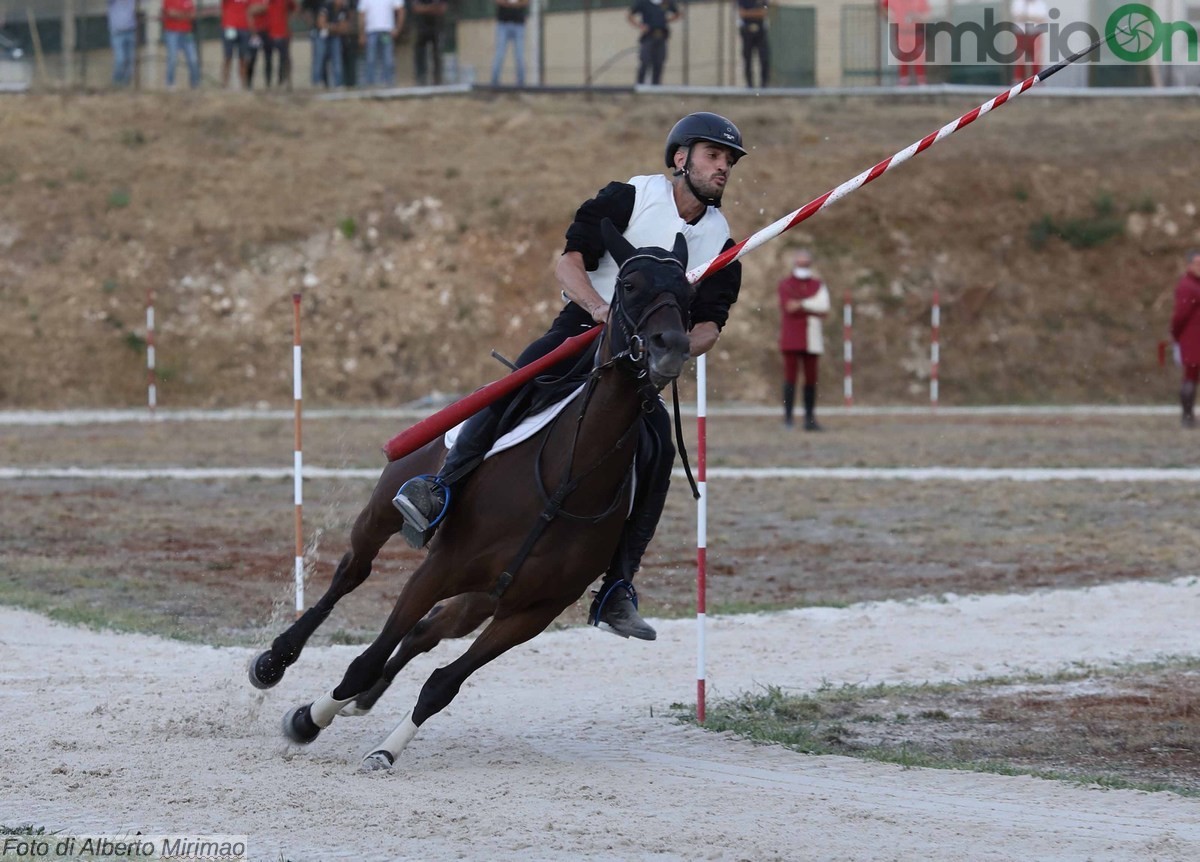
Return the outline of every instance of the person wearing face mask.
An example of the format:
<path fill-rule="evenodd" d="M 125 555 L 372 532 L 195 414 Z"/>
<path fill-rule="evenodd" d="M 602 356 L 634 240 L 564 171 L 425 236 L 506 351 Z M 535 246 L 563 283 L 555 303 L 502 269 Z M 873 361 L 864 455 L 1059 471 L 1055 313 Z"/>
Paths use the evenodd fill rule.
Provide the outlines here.
<path fill-rule="evenodd" d="M 803 402 L 805 415 L 804 426 L 805 431 L 822 431 L 815 416 L 819 356 L 823 353 L 823 319 L 830 311 L 830 297 L 826 287 L 813 270 L 813 257 L 808 250 L 800 250 L 795 254 L 792 272 L 778 284 L 778 291 L 781 314 L 780 347 L 783 356 L 784 374 L 783 394 L 784 424 L 792 428 L 797 377 L 801 366 L 804 374 Z"/>

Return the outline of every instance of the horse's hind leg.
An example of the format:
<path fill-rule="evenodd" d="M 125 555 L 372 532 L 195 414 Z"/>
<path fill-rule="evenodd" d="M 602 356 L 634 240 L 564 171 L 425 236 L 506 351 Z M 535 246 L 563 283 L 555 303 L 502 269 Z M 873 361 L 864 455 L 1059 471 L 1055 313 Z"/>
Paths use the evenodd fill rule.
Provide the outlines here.
<path fill-rule="evenodd" d="M 419 727 L 430 717 L 445 708 L 454 698 L 467 678 L 477 670 L 513 647 L 530 639 L 544 630 L 569 604 L 554 602 L 524 609 L 502 619 L 493 619 L 461 657 L 448 665 L 433 672 L 424 685 L 411 715 L 399 724 L 380 746 L 365 757 L 361 768 L 367 771 L 390 768 L 399 754 L 415 736 Z"/>
<path fill-rule="evenodd" d="M 354 702 L 340 712 L 344 715 L 362 715 L 369 711 L 391 684 L 400 671 L 415 657 L 431 650 L 444 639 L 466 637 L 495 612 L 496 598 L 484 593 L 466 593 L 437 604 L 404 638 L 396 652 L 386 663 L 380 679 L 367 691 L 357 696 Z"/>
<path fill-rule="evenodd" d="M 358 656 L 351 662 L 339 684 L 330 692 L 309 703 L 286 712 L 283 721 L 283 734 L 294 743 L 306 744 L 316 739 L 320 732 L 331 724 L 335 717 L 360 694 L 366 692 L 380 679 L 386 663 L 403 639 L 437 603 L 461 592 L 460 587 L 441 576 L 434 558 L 430 556 L 417 570 L 405 585 L 379 636 Z"/>
<path fill-rule="evenodd" d="M 427 448 L 386 466 L 367 504 L 357 517 L 350 534 L 351 549 L 341 558 L 329 587 L 319 600 L 273 641 L 270 649 L 261 653 L 249 665 L 249 677 L 251 684 L 260 689 L 270 688 L 281 680 L 287 668 L 297 660 L 306 642 L 330 614 L 339 600 L 362 584 L 370 574 L 373 562 L 383 546 L 402 526 L 402 518 L 390 501 L 400 486 L 413 475 L 427 469 L 434 453 Z M 443 454 L 444 448 L 440 441 L 435 441 Z"/>

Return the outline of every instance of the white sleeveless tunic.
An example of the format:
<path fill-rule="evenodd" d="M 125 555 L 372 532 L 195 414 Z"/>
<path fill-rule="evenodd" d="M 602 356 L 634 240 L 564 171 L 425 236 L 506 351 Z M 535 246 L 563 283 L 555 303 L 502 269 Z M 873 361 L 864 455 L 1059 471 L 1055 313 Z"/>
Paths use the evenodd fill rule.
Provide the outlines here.
<path fill-rule="evenodd" d="M 689 268 L 708 261 L 717 256 L 730 236 L 728 224 L 719 210 L 710 206 L 696 224 L 691 225 L 679 216 L 674 199 L 671 181 L 664 174 L 632 177 L 627 183 L 636 189 L 634 209 L 629 223 L 623 235 L 635 248 L 653 246 L 671 250 L 677 233 L 683 233 L 687 243 Z M 588 273 L 593 287 L 606 303 L 611 302 L 619 268 L 610 253 L 606 252 L 595 271 Z"/>

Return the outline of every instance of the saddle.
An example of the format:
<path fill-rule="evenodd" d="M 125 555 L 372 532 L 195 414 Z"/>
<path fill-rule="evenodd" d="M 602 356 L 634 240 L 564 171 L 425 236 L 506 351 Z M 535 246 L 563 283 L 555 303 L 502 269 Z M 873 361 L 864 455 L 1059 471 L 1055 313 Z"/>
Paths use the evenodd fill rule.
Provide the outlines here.
<path fill-rule="evenodd" d="M 516 392 L 502 415 L 496 430 L 494 440 L 487 452 L 485 458 L 514 447 L 533 436 L 550 423 L 582 392 L 596 360 L 599 343 L 592 343 L 581 355 L 571 370 L 561 376 L 541 375 Z M 631 501 L 631 506 L 651 484 L 649 477 L 653 475 L 653 467 L 663 455 L 661 443 L 646 422 L 642 421 L 638 425 L 634 468 L 634 497 Z M 452 448 L 461 425 L 446 433 L 445 442 L 446 448 Z"/>

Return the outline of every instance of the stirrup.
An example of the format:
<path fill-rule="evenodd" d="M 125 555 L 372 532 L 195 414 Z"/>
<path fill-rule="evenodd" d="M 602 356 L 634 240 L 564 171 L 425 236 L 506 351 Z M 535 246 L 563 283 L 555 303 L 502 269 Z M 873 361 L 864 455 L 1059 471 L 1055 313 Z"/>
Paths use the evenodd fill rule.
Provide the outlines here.
<path fill-rule="evenodd" d="M 594 592 L 594 600 L 589 611 L 588 624 L 625 638 L 634 637 L 644 640 L 656 640 L 656 631 L 637 614 L 638 599 L 636 590 L 629 581 L 622 579 L 616 581 L 601 591 Z M 623 631 L 613 626 L 605 617 L 605 610 L 614 593 L 618 588 L 622 590 L 632 605 L 637 625 Z"/>
<path fill-rule="evenodd" d="M 422 474 L 407 481 L 402 485 L 393 499 L 393 504 L 403 517 L 402 535 L 411 547 L 419 549 L 426 545 L 448 512 L 451 496 L 450 486 L 438 475 Z M 440 510 L 431 518 L 433 507 L 440 503 Z M 441 489 L 441 498 L 440 502 L 434 489 Z"/>

